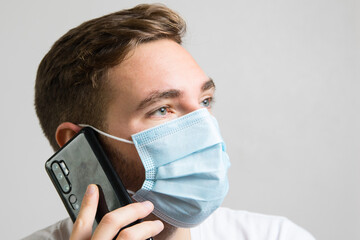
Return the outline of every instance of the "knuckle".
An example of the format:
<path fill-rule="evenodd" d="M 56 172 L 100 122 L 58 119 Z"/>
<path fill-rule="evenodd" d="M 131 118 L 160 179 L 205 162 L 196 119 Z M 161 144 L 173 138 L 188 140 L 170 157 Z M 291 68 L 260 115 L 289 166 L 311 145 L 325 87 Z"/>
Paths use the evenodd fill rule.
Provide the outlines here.
<path fill-rule="evenodd" d="M 103 222 L 105 224 L 112 224 L 115 220 L 116 222 L 116 218 L 115 216 L 112 212 L 108 212 L 110 213 L 105 214 L 102 219 L 101 222 Z"/>
<path fill-rule="evenodd" d="M 136 235 L 134 231 L 131 230 L 131 228 L 127 228 L 122 230 L 121 231 L 119 235 L 119 238 L 117 239 L 124 240 L 136 239 Z"/>
<path fill-rule="evenodd" d="M 75 221 L 70 237 L 70 240 L 77 239 L 79 239 L 79 236 L 82 236 L 81 239 L 90 239 L 92 230 L 92 226 L 91 224 L 89 225 L 87 221 L 83 219 L 79 218 Z"/>
<path fill-rule="evenodd" d="M 79 229 L 83 229 L 86 224 L 85 223 L 83 219 L 79 218 L 77 218 L 74 224 L 74 228 Z"/>
<path fill-rule="evenodd" d="M 91 230 L 92 224 L 88 224 L 90 223 L 86 220 L 81 218 L 77 218 L 73 226 L 73 230 L 80 231 L 80 232 L 89 231 L 90 228 Z"/>

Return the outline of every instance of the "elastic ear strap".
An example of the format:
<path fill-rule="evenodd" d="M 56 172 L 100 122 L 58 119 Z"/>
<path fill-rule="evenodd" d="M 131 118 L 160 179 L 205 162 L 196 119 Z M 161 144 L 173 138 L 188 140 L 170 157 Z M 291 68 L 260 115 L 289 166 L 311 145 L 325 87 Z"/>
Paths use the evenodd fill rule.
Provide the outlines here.
<path fill-rule="evenodd" d="M 104 135 L 105 136 L 125 143 L 134 144 L 133 142 L 125 139 L 114 136 L 104 132 L 90 125 L 84 124 L 78 124 L 78 126 L 85 127 L 89 127 L 91 128 L 100 134 Z"/>
<path fill-rule="evenodd" d="M 132 196 L 136 193 L 135 192 L 128 189 L 126 189 L 130 196 Z"/>

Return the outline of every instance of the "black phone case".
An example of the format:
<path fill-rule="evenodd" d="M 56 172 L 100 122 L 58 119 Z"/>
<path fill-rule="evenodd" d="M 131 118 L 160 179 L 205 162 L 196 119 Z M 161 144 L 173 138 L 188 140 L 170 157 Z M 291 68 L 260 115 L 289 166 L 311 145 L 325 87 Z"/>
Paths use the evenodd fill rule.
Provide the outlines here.
<path fill-rule="evenodd" d="M 100 195 L 99 203 L 96 216 L 96 222 L 94 221 L 94 229 L 103 216 L 108 212 L 133 202 L 132 201 L 116 172 L 113 168 L 111 163 L 107 157 L 98 140 L 94 131 L 90 128 L 84 128 L 49 159 L 45 164 L 46 170 L 64 204 L 73 222 L 75 221 L 78 215 L 83 197 L 89 184 L 95 184 L 99 187 Z"/>

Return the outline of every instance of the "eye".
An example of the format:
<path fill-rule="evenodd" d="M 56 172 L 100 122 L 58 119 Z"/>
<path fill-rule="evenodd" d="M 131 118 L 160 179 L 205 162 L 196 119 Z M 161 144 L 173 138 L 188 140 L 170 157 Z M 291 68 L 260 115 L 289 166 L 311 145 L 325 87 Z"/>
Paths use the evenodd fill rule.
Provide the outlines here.
<path fill-rule="evenodd" d="M 158 109 L 151 113 L 152 116 L 166 116 L 169 112 L 169 108 L 165 107 L 162 107 Z"/>
<path fill-rule="evenodd" d="M 205 99 L 201 102 L 201 104 L 203 107 L 207 107 L 207 108 L 211 107 L 211 104 L 213 99 L 210 97 Z"/>

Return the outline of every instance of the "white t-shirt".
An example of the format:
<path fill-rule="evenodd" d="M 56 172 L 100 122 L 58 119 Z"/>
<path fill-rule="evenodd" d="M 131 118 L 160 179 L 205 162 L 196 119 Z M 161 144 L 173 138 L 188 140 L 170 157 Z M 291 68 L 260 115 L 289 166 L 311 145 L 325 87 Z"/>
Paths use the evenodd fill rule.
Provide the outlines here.
<path fill-rule="evenodd" d="M 271 216 L 243 211 L 238 211 L 225 208 L 220 208 L 213 213 L 213 214 L 197 227 L 191 228 L 191 240 L 217 240 L 221 239 L 234 240 L 316 240 L 313 236 L 305 230 L 283 217 Z M 58 240 L 68 240 L 72 229 L 72 221 L 68 218 L 24 238 L 24 240 L 37 240 L 41 239 Z"/>

